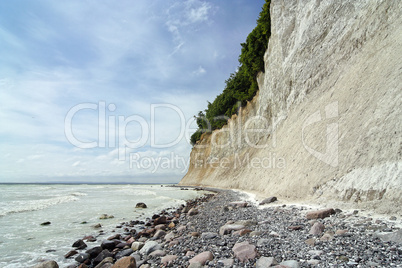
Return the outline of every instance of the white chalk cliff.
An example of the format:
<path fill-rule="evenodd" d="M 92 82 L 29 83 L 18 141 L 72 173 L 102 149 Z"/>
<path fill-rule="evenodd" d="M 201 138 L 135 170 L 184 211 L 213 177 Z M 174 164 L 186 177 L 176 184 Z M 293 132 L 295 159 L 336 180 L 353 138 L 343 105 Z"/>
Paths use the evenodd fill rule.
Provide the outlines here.
<path fill-rule="evenodd" d="M 271 0 L 271 36 L 265 56 L 265 73 L 258 75 L 259 93 L 238 115 L 232 117 L 227 126 L 204 137 L 192 150 L 189 171 L 179 184 L 241 189 L 258 192 L 266 196 L 276 196 L 283 199 L 324 202 L 341 201 L 356 207 L 369 208 L 382 213 L 400 212 L 402 205 L 402 0 L 388 0 L 323 1 L 319 0 Z"/>

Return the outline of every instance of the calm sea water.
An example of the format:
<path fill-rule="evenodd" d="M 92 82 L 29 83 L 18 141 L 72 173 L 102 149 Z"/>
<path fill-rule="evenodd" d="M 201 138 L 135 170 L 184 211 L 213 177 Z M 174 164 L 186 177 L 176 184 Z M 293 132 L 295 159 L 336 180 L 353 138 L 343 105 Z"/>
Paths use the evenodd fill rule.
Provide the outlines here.
<path fill-rule="evenodd" d="M 182 191 L 178 188 L 154 185 L 65 185 L 53 184 L 55 185 L 0 185 L 0 267 L 30 267 L 45 259 L 51 259 L 57 261 L 60 267 L 65 267 L 74 262 L 74 260 L 67 260 L 63 257 L 71 248 L 72 243 L 86 235 L 97 235 L 99 231 L 91 227 L 96 224 L 101 223 L 105 232 L 110 234 L 117 224 L 126 221 L 138 219 L 143 220 L 164 209 L 173 208 L 185 203 L 185 200 L 196 198 L 204 193 L 190 190 Z M 147 203 L 148 209 L 136 209 L 135 204 L 141 202 Z M 99 217 L 103 214 L 114 215 L 113 219 L 100 220 Z M 47 221 L 52 223 L 47 226 L 41 226 L 40 224 Z M 92 244 L 88 243 L 89 247 L 98 245 L 99 241 Z M 97 241 L 108 238 L 100 236 Z"/>

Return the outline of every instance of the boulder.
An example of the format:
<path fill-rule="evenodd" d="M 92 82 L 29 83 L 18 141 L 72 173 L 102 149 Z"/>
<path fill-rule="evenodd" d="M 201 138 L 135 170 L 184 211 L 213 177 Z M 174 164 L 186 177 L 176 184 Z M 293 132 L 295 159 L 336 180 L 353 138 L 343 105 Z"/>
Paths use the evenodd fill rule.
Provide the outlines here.
<path fill-rule="evenodd" d="M 241 263 L 242 262 L 246 261 L 249 259 L 253 259 L 256 257 L 257 253 L 256 248 L 254 245 L 250 244 L 246 241 L 243 242 L 235 244 L 232 250 L 233 250 L 235 257 L 239 259 Z"/>
<path fill-rule="evenodd" d="M 80 240 L 75 241 L 72 246 L 73 247 L 79 249 L 83 249 L 87 247 L 87 246 L 83 240 L 82 239 L 78 239 Z"/>
<path fill-rule="evenodd" d="M 144 255 L 148 255 L 154 251 L 162 249 L 160 245 L 155 241 L 149 241 L 144 244 L 144 246 L 139 250 L 140 254 Z"/>
<path fill-rule="evenodd" d="M 137 251 L 141 249 L 144 245 L 144 243 L 142 242 L 135 241 L 137 242 L 133 242 L 131 245 L 131 249 L 134 251 Z"/>
<path fill-rule="evenodd" d="M 136 268 L 136 263 L 135 258 L 131 256 L 127 256 L 122 258 L 117 261 L 116 262 L 112 267 L 113 268 Z"/>
<path fill-rule="evenodd" d="M 66 255 L 65 253 L 64 258 L 69 258 L 79 253 L 75 250 L 73 250 L 69 251 Z"/>
<path fill-rule="evenodd" d="M 56 261 L 50 260 L 46 260 L 48 261 L 44 261 L 34 266 L 33 268 L 59 268 L 59 266 Z"/>
<path fill-rule="evenodd" d="M 161 224 L 166 224 L 167 222 L 167 218 L 164 216 L 160 216 L 162 217 L 159 217 L 155 219 L 154 220 L 154 224 L 155 226 Z"/>
<path fill-rule="evenodd" d="M 192 216 L 197 215 L 199 213 L 197 209 L 196 208 L 192 208 L 188 211 L 187 215 Z"/>
<path fill-rule="evenodd" d="M 109 250 L 105 249 L 103 250 L 95 257 L 93 261 L 95 265 L 98 264 L 102 262 L 106 259 L 113 257 L 113 255 Z M 112 260 L 113 262 L 113 259 Z"/>
<path fill-rule="evenodd" d="M 177 256 L 175 255 L 168 255 L 164 256 L 161 260 L 161 263 L 167 266 L 168 265 L 172 264 L 177 258 Z"/>
<path fill-rule="evenodd" d="M 115 258 L 118 259 L 123 258 L 123 257 L 131 255 L 134 251 L 130 248 L 128 249 L 126 249 L 119 252 L 115 255 Z"/>
<path fill-rule="evenodd" d="M 230 201 L 229 206 L 236 207 L 247 207 L 248 205 L 248 203 L 246 202 L 239 201 L 237 202 L 231 202 Z"/>
<path fill-rule="evenodd" d="M 264 268 L 276 265 L 278 264 L 274 257 L 265 257 L 263 256 L 259 258 L 256 263 L 256 268 Z"/>
<path fill-rule="evenodd" d="M 259 203 L 259 205 L 263 205 L 271 203 L 277 201 L 277 197 L 276 197 L 272 196 L 274 197 L 270 197 L 263 200 Z"/>
<path fill-rule="evenodd" d="M 300 266 L 299 262 L 295 260 L 286 260 L 288 261 L 284 261 L 279 264 L 290 268 L 299 268 Z"/>
<path fill-rule="evenodd" d="M 114 218 L 114 216 L 113 215 L 103 214 L 98 218 L 101 220 Z"/>
<path fill-rule="evenodd" d="M 157 230 L 153 237 L 155 239 L 159 239 L 165 236 L 166 234 L 167 233 L 163 230 Z"/>
<path fill-rule="evenodd" d="M 153 258 L 158 257 L 162 257 L 166 255 L 166 252 L 162 250 L 156 250 L 149 254 L 150 257 L 155 257 Z"/>
<path fill-rule="evenodd" d="M 108 257 L 104 259 L 99 263 L 94 267 L 96 268 L 109 268 L 113 266 L 113 261 L 114 261 L 112 257 Z"/>
<path fill-rule="evenodd" d="M 147 205 L 144 203 L 142 202 L 138 202 L 140 203 L 137 203 L 135 208 L 143 208 L 143 209 L 147 208 Z"/>
<path fill-rule="evenodd" d="M 220 260 L 217 262 L 221 264 L 225 267 L 233 267 L 234 261 L 234 259 L 223 259 L 221 260 Z"/>
<path fill-rule="evenodd" d="M 377 237 L 386 242 L 394 242 L 397 244 L 402 244 L 402 229 L 399 230 L 399 231 L 383 234 L 379 233 L 375 234 Z"/>
<path fill-rule="evenodd" d="M 114 250 L 112 249 L 114 249 L 116 245 L 115 241 L 108 240 L 104 240 L 101 244 L 102 249 Z"/>
<path fill-rule="evenodd" d="M 201 263 L 199 264 L 204 265 L 207 261 L 211 261 L 214 258 L 212 253 L 208 251 L 206 251 L 197 255 L 191 259 L 189 261 L 190 264 L 195 263 Z"/>
<path fill-rule="evenodd" d="M 245 226 L 240 224 L 226 224 L 220 228 L 219 233 L 221 235 L 229 234 L 230 233 L 234 230 L 235 231 L 240 230 L 245 228 Z"/>
<path fill-rule="evenodd" d="M 89 259 L 90 255 L 87 253 L 82 253 L 78 255 L 75 259 L 77 262 L 82 263 Z"/>
<path fill-rule="evenodd" d="M 315 211 L 311 211 L 307 213 L 306 217 L 308 218 L 306 219 L 322 219 L 330 216 L 336 213 L 334 209 L 330 208 L 331 209 L 324 209 Z"/>
<path fill-rule="evenodd" d="M 212 239 L 218 236 L 218 234 L 213 232 L 205 232 L 201 234 L 201 238 L 204 239 Z"/>
<path fill-rule="evenodd" d="M 86 251 L 87 254 L 89 254 L 91 259 L 96 257 L 102 252 L 102 248 L 99 246 L 92 248 Z"/>
<path fill-rule="evenodd" d="M 315 235 L 319 235 L 324 231 L 325 227 L 325 225 L 320 222 L 315 222 L 313 226 L 311 228 L 309 232 L 309 234 Z"/>
<path fill-rule="evenodd" d="M 166 241 L 169 241 L 174 239 L 175 237 L 175 236 L 174 232 L 170 232 L 166 234 L 164 238 Z"/>
<path fill-rule="evenodd" d="M 160 225 L 156 225 L 155 228 L 157 230 L 165 230 L 166 229 L 166 225 L 164 224 L 158 224 Z"/>

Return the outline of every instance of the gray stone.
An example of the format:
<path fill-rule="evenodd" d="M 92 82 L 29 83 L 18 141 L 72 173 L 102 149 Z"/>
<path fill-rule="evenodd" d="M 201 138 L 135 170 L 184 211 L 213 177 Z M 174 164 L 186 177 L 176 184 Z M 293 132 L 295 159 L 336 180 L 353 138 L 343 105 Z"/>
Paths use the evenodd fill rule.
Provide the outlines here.
<path fill-rule="evenodd" d="M 137 251 L 141 249 L 144 245 L 144 244 L 143 242 L 139 242 L 137 241 L 132 243 L 131 248 L 133 251 Z"/>
<path fill-rule="evenodd" d="M 309 232 L 309 234 L 316 235 L 322 234 L 323 230 L 324 232 L 325 226 L 325 225 L 320 222 L 315 222 L 313 226 L 311 228 Z"/>
<path fill-rule="evenodd" d="M 218 263 L 220 263 L 225 267 L 232 267 L 234 263 L 234 259 L 221 259 L 223 260 L 219 260 Z"/>
<path fill-rule="evenodd" d="M 300 266 L 299 262 L 295 260 L 286 260 L 288 261 L 284 261 L 279 264 L 285 266 L 292 268 L 299 268 Z"/>
<path fill-rule="evenodd" d="M 148 255 L 154 251 L 162 249 L 160 245 L 155 241 L 149 241 L 144 244 L 144 245 L 140 250 L 139 252 L 143 255 Z"/>
<path fill-rule="evenodd" d="M 394 242 L 398 244 L 402 244 L 402 229 L 399 230 L 395 232 L 383 234 L 381 233 L 376 233 L 375 235 L 382 240 L 386 242 Z"/>
<path fill-rule="evenodd" d="M 213 232 L 205 232 L 201 234 L 201 238 L 204 239 L 212 239 L 218 236 L 218 234 Z"/>
<path fill-rule="evenodd" d="M 167 233 L 163 230 L 157 230 L 154 235 L 153 238 L 158 239 L 159 239 L 165 236 L 166 234 Z"/>
<path fill-rule="evenodd" d="M 259 258 L 256 263 L 256 268 L 264 268 L 272 266 L 278 264 L 274 257 L 265 257 L 263 256 Z"/>
<path fill-rule="evenodd" d="M 222 235 L 228 234 L 232 231 L 235 231 L 240 230 L 245 228 L 245 226 L 244 225 L 234 224 L 227 224 L 223 226 L 222 226 L 219 231 L 219 234 Z"/>
<path fill-rule="evenodd" d="M 263 205 L 271 203 L 277 201 L 277 198 L 275 197 L 271 197 L 267 198 L 263 200 L 259 203 L 259 205 Z"/>

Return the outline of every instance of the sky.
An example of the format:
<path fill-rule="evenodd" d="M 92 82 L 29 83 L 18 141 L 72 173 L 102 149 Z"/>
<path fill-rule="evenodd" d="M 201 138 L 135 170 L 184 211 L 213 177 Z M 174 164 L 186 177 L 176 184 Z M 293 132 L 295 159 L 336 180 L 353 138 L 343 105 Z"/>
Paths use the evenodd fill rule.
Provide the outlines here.
<path fill-rule="evenodd" d="M 193 116 L 223 91 L 226 79 L 237 69 L 241 45 L 254 27 L 265 0 L 221 0 L 217 1 L 191 0 L 130 0 L 112 1 L 78 0 L 64 1 L 42 0 L 0 1 L 0 182 L 115 182 L 157 183 L 178 182 L 186 174 L 191 147 L 189 138 L 196 128 Z"/>

